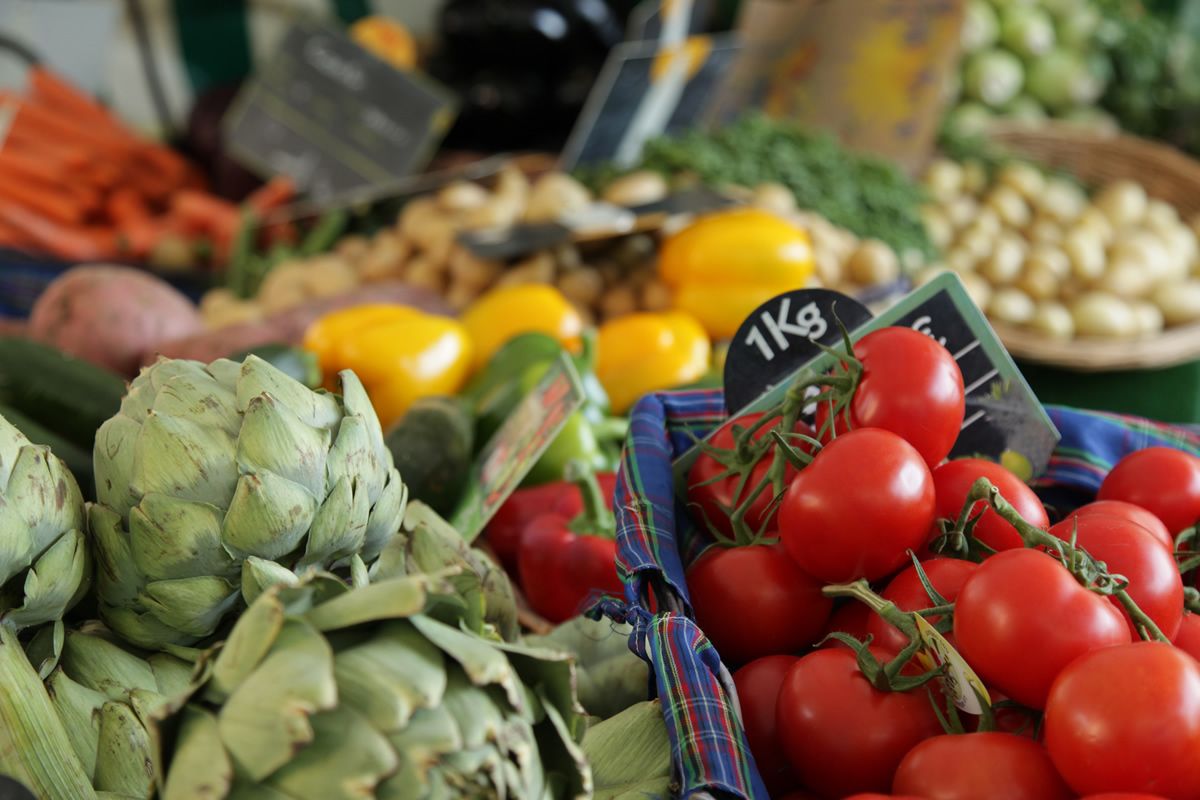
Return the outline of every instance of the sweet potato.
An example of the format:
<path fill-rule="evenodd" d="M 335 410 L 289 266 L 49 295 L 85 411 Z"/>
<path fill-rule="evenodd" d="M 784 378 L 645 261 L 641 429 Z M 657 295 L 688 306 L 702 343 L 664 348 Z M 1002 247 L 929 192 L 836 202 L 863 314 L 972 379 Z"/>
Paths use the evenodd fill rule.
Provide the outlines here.
<path fill-rule="evenodd" d="M 142 354 L 162 342 L 197 333 L 203 328 L 198 311 L 188 298 L 165 282 L 144 271 L 114 265 L 90 265 L 73 268 L 52 282 L 34 304 L 29 321 L 29 337 L 54 346 L 67 353 L 128 376 L 136 375 Z"/>
<path fill-rule="evenodd" d="M 143 363 L 151 364 L 159 354 L 175 358 L 188 358 L 207 362 L 230 354 L 266 344 L 279 343 L 299 344 L 308 326 L 318 317 L 331 310 L 367 303 L 390 303 L 405 304 L 429 312 L 448 316 L 453 313 L 439 295 L 398 282 L 368 284 L 346 294 L 323 298 L 294 307 L 274 315 L 261 322 L 238 324 L 163 343 L 146 351 L 143 356 Z"/>

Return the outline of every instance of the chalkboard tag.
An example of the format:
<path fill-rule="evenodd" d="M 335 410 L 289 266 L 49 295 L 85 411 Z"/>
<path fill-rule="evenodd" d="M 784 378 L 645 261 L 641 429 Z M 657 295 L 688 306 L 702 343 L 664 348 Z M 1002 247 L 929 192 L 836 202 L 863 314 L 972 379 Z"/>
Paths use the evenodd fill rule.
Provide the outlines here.
<path fill-rule="evenodd" d="M 783 380 L 788 379 L 822 352 L 817 343 L 832 347 L 841 342 L 842 337 L 837 318 L 850 331 L 871 319 L 871 312 L 859 301 L 830 289 L 799 289 L 777 296 L 760 306 L 746 318 L 731 341 L 725 363 L 724 380 L 726 410 L 732 413 L 742 408 Z"/>
<path fill-rule="evenodd" d="M 33 793 L 21 783 L 15 779 L 7 776 L 0 775 L 0 800 L 37 800 Z"/>
<path fill-rule="evenodd" d="M 286 174 L 316 202 L 368 186 L 386 184 L 423 169 L 454 117 L 452 95 L 418 73 L 401 71 L 373 55 L 339 31 L 311 22 L 293 23 L 271 60 L 247 82 L 222 122 L 223 139 L 230 154 L 263 175 Z"/>
<path fill-rule="evenodd" d="M 658 136 L 681 133 L 698 125 L 707 114 L 716 90 L 741 46 L 732 34 L 694 36 L 677 45 L 662 46 L 656 41 L 628 42 L 618 45 L 611 50 L 564 149 L 560 164 L 567 171 L 579 165 L 613 162 L 622 167 L 631 166 L 639 160 L 645 141 Z"/>

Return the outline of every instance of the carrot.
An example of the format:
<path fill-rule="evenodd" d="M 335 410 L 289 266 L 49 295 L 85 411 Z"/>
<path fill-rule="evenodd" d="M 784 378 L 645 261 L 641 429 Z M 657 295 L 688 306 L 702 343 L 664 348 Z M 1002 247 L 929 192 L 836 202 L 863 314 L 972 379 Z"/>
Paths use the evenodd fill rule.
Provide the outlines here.
<path fill-rule="evenodd" d="M 87 166 L 82 172 L 82 176 L 90 183 L 104 190 L 114 190 L 122 181 L 122 170 L 116 164 L 104 161 L 95 161 Z"/>
<path fill-rule="evenodd" d="M 268 212 L 280 207 L 291 201 L 296 195 L 295 185 L 290 178 L 280 175 L 272 178 L 245 198 L 244 203 L 262 218 Z"/>
<path fill-rule="evenodd" d="M 35 249 L 35 243 L 17 227 L 6 222 L 0 220 L 0 247 L 25 251 Z"/>
<path fill-rule="evenodd" d="M 121 134 L 125 133 L 123 126 L 101 105 L 91 97 L 53 72 L 41 66 L 34 66 L 29 71 L 29 80 L 33 98 L 38 102 L 58 112 L 71 115 L 82 124 L 99 125 Z"/>
<path fill-rule="evenodd" d="M 192 190 L 180 190 L 171 198 L 170 213 L 186 230 L 196 233 L 205 233 L 231 241 L 240 224 L 240 212 L 234 204 L 212 195 Z"/>
<path fill-rule="evenodd" d="M 0 221 L 7 223 L 18 230 L 44 251 L 71 261 L 94 261 L 112 258 L 116 255 L 115 241 L 105 243 L 104 232 L 77 225 L 69 225 L 44 217 L 24 206 L 0 201 Z"/>
<path fill-rule="evenodd" d="M 147 216 L 139 218 L 131 218 L 119 224 L 118 229 L 118 245 L 123 255 L 127 255 L 140 259 L 144 259 L 149 256 L 162 238 L 171 232 L 163 219 L 157 219 Z"/>
<path fill-rule="evenodd" d="M 182 185 L 187 176 L 189 166 L 183 158 L 166 147 L 154 144 L 146 143 L 132 154 L 134 159 L 160 175 L 168 182 L 174 186 Z"/>
<path fill-rule="evenodd" d="M 87 167 L 91 161 L 89 154 L 84 149 L 65 144 L 51 142 L 39 137 L 30 137 L 29 134 L 14 130 L 4 140 L 1 152 L 10 152 L 45 161 L 65 170 L 79 170 Z"/>
<path fill-rule="evenodd" d="M 77 224 L 83 221 L 86 211 L 75 199 L 65 192 L 47 187 L 43 184 L 36 184 L 0 170 L 0 198 L 26 207 L 44 217 L 66 224 Z"/>
<path fill-rule="evenodd" d="M 94 158 L 125 158 L 136 143 L 127 136 L 117 136 L 106 130 L 99 130 L 78 124 L 69 117 L 54 112 L 26 100 L 22 100 L 10 129 L 35 136 L 40 136 L 56 142 L 67 143 L 87 148 Z"/>
<path fill-rule="evenodd" d="M 105 205 L 106 214 L 111 221 L 119 226 L 148 219 L 151 217 L 150 210 L 141 195 L 135 190 L 130 187 L 117 187 L 107 198 Z"/>

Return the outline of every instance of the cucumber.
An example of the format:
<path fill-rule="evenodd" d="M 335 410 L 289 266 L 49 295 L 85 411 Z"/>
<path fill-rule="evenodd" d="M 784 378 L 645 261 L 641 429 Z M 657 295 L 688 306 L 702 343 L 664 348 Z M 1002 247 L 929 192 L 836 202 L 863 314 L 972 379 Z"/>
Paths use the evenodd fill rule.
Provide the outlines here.
<path fill-rule="evenodd" d="M 315 353 L 300 348 L 281 343 L 261 345 L 227 357 L 234 361 L 242 361 L 249 355 L 253 354 L 266 361 L 294 379 L 313 389 L 318 388 L 322 381 L 322 375 Z"/>
<path fill-rule="evenodd" d="M 92 453 L 90 449 L 85 450 L 35 421 L 17 409 L 0 404 L 0 415 L 25 435 L 32 443 L 49 447 L 52 453 L 65 463 L 74 476 L 85 498 L 92 501 L 95 497 L 95 491 Z"/>
<path fill-rule="evenodd" d="M 88 453 L 92 451 L 95 434 L 101 424 L 118 412 L 126 384 L 120 377 L 90 363 L 67 356 L 50 346 L 19 337 L 0 337 L 0 402 L 14 409 Z"/>
<path fill-rule="evenodd" d="M 474 421 L 465 403 L 454 397 L 438 397 L 419 398 L 387 433 L 385 439 L 401 477 L 413 498 L 423 501 L 444 517 L 455 509 L 469 480 L 472 462 Z"/>

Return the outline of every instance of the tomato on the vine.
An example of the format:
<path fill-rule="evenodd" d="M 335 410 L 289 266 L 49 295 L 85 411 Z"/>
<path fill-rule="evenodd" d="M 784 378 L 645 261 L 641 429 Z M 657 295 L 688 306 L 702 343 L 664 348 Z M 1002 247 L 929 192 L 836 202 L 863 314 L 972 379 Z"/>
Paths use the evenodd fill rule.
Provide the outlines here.
<path fill-rule="evenodd" d="M 963 586 L 957 598 L 954 619 L 954 631 L 958 650 L 988 686 L 993 686 L 1017 702 L 1035 708 L 1043 708 L 1053 680 L 1074 659 L 1093 650 L 1131 641 L 1130 629 L 1121 613 L 1105 597 L 1084 588 L 1062 564 L 1046 553 L 1031 549 L 1005 550 L 985 560 Z"/>
<path fill-rule="evenodd" d="M 1067 515 L 1066 519 L 1079 518 L 1092 515 L 1103 515 L 1121 517 L 1144 528 L 1170 552 L 1174 552 L 1174 542 L 1170 533 L 1160 519 L 1148 510 L 1134 504 L 1117 500 L 1098 500 L 1080 507 Z"/>
<path fill-rule="evenodd" d="M 942 732 L 926 687 L 906 692 L 885 692 L 873 687 L 858 667 L 855 653 L 844 647 L 818 650 L 801 658 L 785 677 L 778 701 L 776 722 L 784 752 L 802 785 L 823 796 L 840 798 L 858 792 L 887 792 L 897 765 L 906 753 L 919 742 Z M 883 651 L 873 651 L 879 659 L 888 657 Z"/>
<path fill-rule="evenodd" d="M 1070 800 L 1073 794 L 1059 775 L 1044 747 L 1031 739 L 1000 732 L 983 732 L 958 735 L 940 735 L 921 742 L 906 755 L 897 768 L 893 782 L 893 791 L 938 800 Z"/>
<path fill-rule="evenodd" d="M 1091 794 L 1079 799 L 1082 800 L 1169 800 L 1161 795 L 1154 794 L 1122 792 L 1106 792 L 1099 794 Z"/>
<path fill-rule="evenodd" d="M 841 435 L 824 447 L 792 481 L 782 501 L 779 517 L 780 537 L 789 554 L 805 573 L 828 583 L 864 578 L 875 580 L 892 573 L 907 561 L 907 550 L 916 550 L 926 539 L 934 518 L 934 485 L 927 466 L 915 449 L 894 433 L 874 428 L 863 428 Z"/>
<path fill-rule="evenodd" d="M 1045 709 L 1044 730 L 1045 744 L 1058 771 L 1075 791 L 1082 794 L 1116 791 L 1157 793 L 1172 798 L 1200 798 L 1200 663 L 1182 651 L 1164 642 L 1139 642 L 1090 652 L 1069 665 L 1053 684 Z"/>
<path fill-rule="evenodd" d="M 966 580 L 978 567 L 977 563 L 951 558 L 933 558 L 923 561 L 921 565 L 931 585 L 948 602 L 953 604 Z M 892 602 L 901 610 L 914 611 L 931 608 L 934 604 L 922 584 L 915 565 L 899 573 L 881 593 L 882 597 Z M 867 633 L 873 636 L 873 643 L 897 653 L 909 643 L 908 637 L 877 614 L 870 614 L 866 626 Z M 935 615 L 925 618 L 932 624 L 941 618 Z"/>
<path fill-rule="evenodd" d="M 832 609 L 832 600 L 821 593 L 821 584 L 802 572 L 778 545 L 754 545 L 742 547 L 713 546 L 687 570 L 687 585 L 697 622 L 728 665 L 740 665 L 762 656 L 796 652 L 815 641 L 821 634 Z"/>
<path fill-rule="evenodd" d="M 870 620 L 875 615 L 868 606 L 856 600 L 848 600 L 834 610 L 827 623 L 822 636 L 826 637 L 835 632 L 847 634 L 860 641 L 864 640 L 867 634 L 867 627 Z M 829 647 L 842 644 L 837 639 L 828 638 L 821 647 Z"/>
<path fill-rule="evenodd" d="M 1200 518 L 1200 458 L 1183 451 L 1167 447 L 1149 447 L 1129 454 L 1117 463 L 1103 481 L 1097 496 L 1100 500 L 1120 500 L 1143 507 L 1159 518 L 1173 535 L 1195 524 Z"/>
<path fill-rule="evenodd" d="M 783 752 L 778 738 L 776 720 L 778 697 L 784 678 L 799 658 L 788 655 L 773 655 L 751 661 L 733 674 L 748 744 L 759 771 L 771 795 L 780 794 L 796 786 L 797 781 Z"/>
<path fill-rule="evenodd" d="M 1188 612 L 1184 614 L 1177 632 L 1172 643 L 1178 648 L 1200 660 L 1200 615 Z"/>
<path fill-rule="evenodd" d="M 1032 525 L 1045 530 L 1049 525 L 1049 520 L 1043 505 L 1035 493 L 1020 478 L 1000 464 L 982 459 L 964 458 L 949 461 L 937 467 L 932 473 L 935 486 L 938 518 L 958 520 L 973 484 L 979 478 L 986 478 L 999 489 L 1001 496 L 1012 505 L 1023 518 Z M 1024 547 L 1024 543 L 1014 527 L 981 500 L 972 507 L 972 517 L 980 517 L 974 529 L 974 536 L 989 547 L 997 551 Z"/>
<path fill-rule="evenodd" d="M 710 525 L 726 537 L 733 538 L 734 534 L 729 514 L 765 479 L 774 457 L 772 448 L 755 463 L 740 493 L 738 489 L 741 478 L 736 475 L 722 475 L 727 469 L 711 453 L 701 452 L 689 470 L 687 478 L 689 504 L 695 507 L 693 515 L 700 526 Z M 748 508 L 744 518 L 747 525 L 752 531 L 760 531 L 774 527 L 775 507 L 772 491 L 769 487 L 758 495 Z M 730 450 L 735 448 L 734 427 L 748 429 L 764 415 L 760 412 L 742 415 L 727 422 L 713 434 L 708 443 L 717 449 Z M 799 420 L 793 428 L 793 432 L 813 436 L 815 432 L 804 422 Z M 754 439 L 759 440 L 768 435 L 773 423 L 768 423 L 754 433 Z M 796 468 L 789 463 L 785 465 L 785 485 L 796 475 Z M 803 451 L 810 449 L 798 441 L 793 446 Z"/>
<path fill-rule="evenodd" d="M 854 344 L 854 355 L 862 364 L 862 374 L 849 406 L 851 429 L 874 427 L 891 431 L 911 444 L 931 468 L 947 456 L 956 441 L 964 419 L 965 399 L 962 374 L 952 355 L 941 345 L 930 337 L 909 328 L 888 327 L 871 332 Z M 815 422 L 818 430 L 826 429 L 830 406 L 826 403 L 819 403 Z M 844 430 L 844 416 L 839 414 L 837 432 Z"/>
<path fill-rule="evenodd" d="M 1051 528 L 1049 533 L 1067 542 L 1074 536 L 1077 545 L 1106 565 L 1110 573 L 1121 575 L 1128 580 L 1127 592 L 1141 610 L 1154 621 L 1166 637 L 1171 638 L 1177 633 L 1183 614 L 1184 586 L 1174 558 L 1149 531 L 1125 518 L 1098 514 L 1090 514 L 1062 521 Z M 1109 600 L 1126 617 L 1134 639 L 1138 634 L 1128 614 L 1114 597 Z"/>

